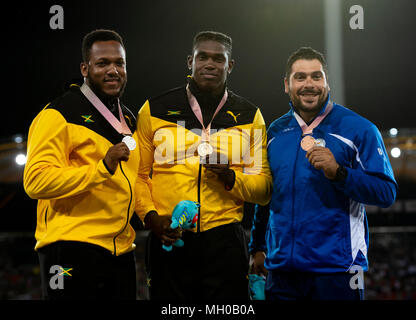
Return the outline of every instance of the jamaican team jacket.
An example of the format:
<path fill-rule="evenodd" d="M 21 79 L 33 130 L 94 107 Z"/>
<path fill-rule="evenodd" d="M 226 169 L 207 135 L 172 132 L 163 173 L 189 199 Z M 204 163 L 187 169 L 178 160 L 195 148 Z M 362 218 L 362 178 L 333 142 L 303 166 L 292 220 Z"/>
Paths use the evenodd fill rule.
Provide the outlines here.
<path fill-rule="evenodd" d="M 202 232 L 218 226 L 242 221 L 243 215 L 243 205 L 245 201 L 253 203 L 266 204 L 270 200 L 271 184 L 271 177 L 266 154 L 266 133 L 264 120 L 259 109 L 243 98 L 230 91 L 226 102 L 214 119 L 211 125 L 210 143 L 213 147 L 214 151 L 210 159 L 214 162 L 228 163 L 235 172 L 235 183 L 229 191 L 214 173 L 209 173 L 202 163 L 196 149 L 201 142 L 201 125 L 190 107 L 185 87 L 179 87 L 171 90 L 157 97 L 146 101 L 139 112 L 137 126 L 141 152 L 138 186 L 141 196 L 141 202 L 135 208 L 142 220 L 153 209 L 160 215 L 171 215 L 176 204 L 182 200 L 197 201 L 201 204 L 197 226 L 193 231 Z"/>
<path fill-rule="evenodd" d="M 134 190 L 139 164 L 139 155 L 138 148 L 131 152 L 128 162 L 121 162 L 112 176 L 102 162 L 110 146 L 121 142 L 123 136 L 114 129 L 80 91 L 78 86 L 72 85 L 68 91 L 45 107 L 37 116 L 29 127 L 27 161 L 24 172 L 24 188 L 31 198 L 38 199 L 36 237 L 36 249 L 60 240 L 88 242 L 103 247 L 117 256 L 134 249 L 135 233 L 129 222 L 134 212 L 136 198 Z M 135 117 L 126 107 L 122 106 L 123 113 L 136 141 L 137 137 L 135 130 L 136 124 Z"/>

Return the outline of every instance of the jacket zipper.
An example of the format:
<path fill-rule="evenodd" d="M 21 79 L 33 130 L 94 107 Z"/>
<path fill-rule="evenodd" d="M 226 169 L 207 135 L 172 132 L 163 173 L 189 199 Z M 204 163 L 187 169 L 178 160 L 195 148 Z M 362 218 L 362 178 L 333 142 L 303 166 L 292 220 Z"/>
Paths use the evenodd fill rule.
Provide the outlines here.
<path fill-rule="evenodd" d="M 116 250 L 116 239 L 119 235 L 123 233 L 127 226 L 129 222 L 129 215 L 132 199 L 132 188 L 129 180 L 124 172 L 120 161 L 119 165 L 122 173 L 126 179 L 128 183 L 130 191 L 130 198 L 127 213 L 127 219 L 125 224 L 121 231 L 113 237 L 114 253 L 113 255 L 116 256 L 117 251 Z"/>
<path fill-rule="evenodd" d="M 295 161 L 293 172 L 292 181 L 292 202 L 291 229 L 292 243 L 291 250 L 290 261 L 292 265 L 294 265 L 293 258 L 294 245 L 295 235 L 294 225 L 295 205 L 295 198 L 296 192 L 295 188 L 296 184 L 295 183 L 295 179 L 297 163 L 299 152 L 299 148 L 300 144 L 298 142 L 298 144 Z"/>
<path fill-rule="evenodd" d="M 200 232 L 200 228 L 201 212 L 201 199 L 200 195 L 201 191 L 201 181 L 202 169 L 202 165 L 200 162 L 199 166 L 198 179 L 198 183 L 197 192 L 198 190 L 197 198 L 198 202 L 200 205 L 198 209 L 198 213 L 197 230 L 197 234 L 201 233 Z"/>

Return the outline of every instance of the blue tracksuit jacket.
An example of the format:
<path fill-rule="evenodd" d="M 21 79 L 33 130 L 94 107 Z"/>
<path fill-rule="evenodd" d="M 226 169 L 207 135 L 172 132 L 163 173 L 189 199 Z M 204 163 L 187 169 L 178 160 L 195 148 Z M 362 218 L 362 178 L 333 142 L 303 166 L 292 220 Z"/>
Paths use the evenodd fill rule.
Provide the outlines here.
<path fill-rule="evenodd" d="M 346 168 L 348 173 L 346 180 L 342 182 L 333 182 L 326 178 L 322 171 L 314 168 L 305 156 L 306 152 L 300 146 L 302 131 L 294 116 L 293 107 L 289 112 L 273 122 L 268 129 L 268 158 L 273 178 L 273 193 L 269 206 L 256 208 L 249 248 L 251 252 L 261 250 L 267 252 L 265 267 L 270 270 L 328 273 L 347 271 L 353 265 L 360 265 L 364 271 L 368 269 L 367 253 L 369 240 L 367 221 L 364 204 L 388 207 L 395 201 L 397 185 L 380 132 L 374 124 L 349 109 L 334 103 L 333 109 L 313 131 L 313 137 L 323 139 L 338 163 Z M 329 97 L 321 112 L 328 106 Z"/>

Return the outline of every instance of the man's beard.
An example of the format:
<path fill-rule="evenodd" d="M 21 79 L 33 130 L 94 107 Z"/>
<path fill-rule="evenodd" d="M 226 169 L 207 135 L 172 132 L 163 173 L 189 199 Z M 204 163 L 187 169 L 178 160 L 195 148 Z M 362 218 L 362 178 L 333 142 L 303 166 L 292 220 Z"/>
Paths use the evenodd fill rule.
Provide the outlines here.
<path fill-rule="evenodd" d="M 310 113 L 319 112 L 319 111 L 323 106 L 328 97 L 328 92 L 323 92 L 323 90 L 317 89 L 319 90 L 314 90 L 302 89 L 304 90 L 300 90 L 295 94 L 297 95 L 291 94 L 291 96 L 290 97 L 294 108 L 297 112 L 301 111 L 306 113 Z M 307 93 L 316 94 L 319 96 L 318 100 L 315 106 L 311 108 L 312 107 L 306 107 L 302 102 L 302 100 L 298 97 L 302 94 L 309 94 Z"/>
<path fill-rule="evenodd" d="M 87 75 L 88 82 L 91 89 L 97 96 L 106 106 L 111 108 L 111 109 L 118 105 L 118 99 L 123 95 L 126 85 L 127 81 L 124 82 L 120 89 L 120 90 L 117 95 L 109 95 L 102 91 L 101 87 L 89 77 Z"/>

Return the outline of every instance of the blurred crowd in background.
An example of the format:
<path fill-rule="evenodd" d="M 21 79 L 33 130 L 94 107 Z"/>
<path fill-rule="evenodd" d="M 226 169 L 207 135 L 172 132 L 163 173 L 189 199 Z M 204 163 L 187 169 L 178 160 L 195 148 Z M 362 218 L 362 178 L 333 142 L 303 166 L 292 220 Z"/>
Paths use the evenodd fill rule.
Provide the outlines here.
<path fill-rule="evenodd" d="M 369 254 L 370 270 L 364 274 L 365 286 L 365 300 L 416 300 L 416 232 L 379 232 L 371 233 L 370 229 L 370 241 Z M 40 285 L 39 265 L 37 255 L 33 249 L 35 242 L 33 235 L 26 234 L 0 235 L 0 300 L 35 300 L 42 299 Z M 145 256 L 146 232 L 140 231 L 137 236 L 136 243 L 137 300 L 149 300 L 145 267 Z"/>

